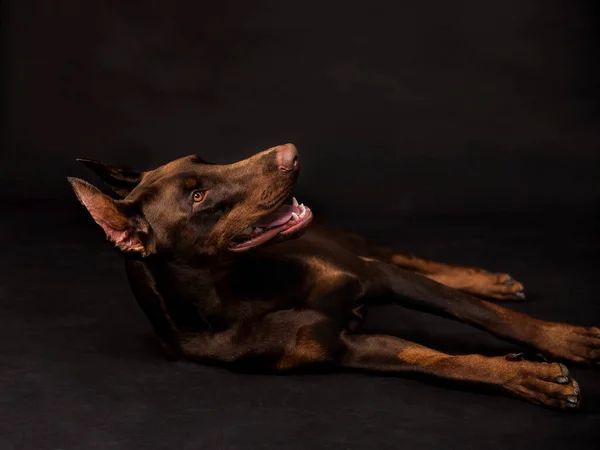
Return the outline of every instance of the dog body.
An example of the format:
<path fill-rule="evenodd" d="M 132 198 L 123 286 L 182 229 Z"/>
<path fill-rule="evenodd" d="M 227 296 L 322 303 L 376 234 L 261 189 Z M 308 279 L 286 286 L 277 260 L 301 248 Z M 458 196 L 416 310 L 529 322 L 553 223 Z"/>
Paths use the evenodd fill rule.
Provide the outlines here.
<path fill-rule="evenodd" d="M 540 321 L 482 299 L 523 300 L 523 286 L 505 274 L 493 274 L 481 269 L 440 264 L 378 246 L 359 236 L 313 223 L 311 210 L 290 197 L 300 169 L 296 147 L 287 143 L 228 166 L 208 164 L 196 156 L 182 158 L 148 173 L 112 167 L 90 160 L 81 160 L 111 186 L 124 200 L 113 200 L 82 180 L 70 179 L 77 196 L 116 247 L 126 258 L 127 273 L 134 294 L 162 342 L 172 351 L 191 359 L 283 371 L 314 364 L 329 364 L 366 370 L 422 373 L 447 379 L 492 385 L 533 402 L 559 408 L 578 408 L 581 392 L 563 364 L 526 361 L 518 355 L 487 357 L 479 355 L 448 355 L 393 336 L 360 333 L 368 306 L 386 301 L 450 317 L 558 359 L 590 364 L 600 360 L 600 329 Z"/>

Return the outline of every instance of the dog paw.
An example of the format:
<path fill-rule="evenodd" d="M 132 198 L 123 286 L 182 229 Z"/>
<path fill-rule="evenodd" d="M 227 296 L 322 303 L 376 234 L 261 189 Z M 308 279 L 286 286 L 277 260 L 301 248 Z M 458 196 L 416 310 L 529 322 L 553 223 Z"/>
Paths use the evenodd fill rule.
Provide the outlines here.
<path fill-rule="evenodd" d="M 504 384 L 504 388 L 514 395 L 526 399 L 530 402 L 564 410 L 576 409 L 580 407 L 581 401 L 581 393 L 578 383 L 571 377 L 567 368 L 561 363 L 537 363 L 526 361 L 513 362 L 519 366 L 515 369 L 515 374 L 508 382 Z"/>
<path fill-rule="evenodd" d="M 479 290 L 479 295 L 490 298 L 507 301 L 516 300 L 525 300 L 524 288 L 523 284 L 515 280 L 509 274 L 495 273 L 486 273 L 481 275 L 485 277 L 485 283 L 480 283 Z"/>
<path fill-rule="evenodd" d="M 542 332 L 537 339 L 538 343 L 537 347 L 545 353 L 550 355 L 555 358 L 561 359 L 583 364 L 600 364 L 600 328 L 596 327 L 590 327 L 576 326 L 560 323 L 544 323 L 542 326 Z"/>
<path fill-rule="evenodd" d="M 473 295 L 491 299 L 507 301 L 521 300 L 525 300 L 524 288 L 523 284 L 513 279 L 510 275 L 501 273 L 492 273 L 482 269 L 463 267 L 454 267 L 443 272 L 425 275 L 438 282 Z"/>

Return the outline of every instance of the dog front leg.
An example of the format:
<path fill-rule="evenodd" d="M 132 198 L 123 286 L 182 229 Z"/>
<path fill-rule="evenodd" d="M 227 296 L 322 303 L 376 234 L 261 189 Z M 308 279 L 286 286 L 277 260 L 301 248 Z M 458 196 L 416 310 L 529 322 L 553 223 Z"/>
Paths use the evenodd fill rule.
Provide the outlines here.
<path fill-rule="evenodd" d="M 569 375 L 568 371 L 564 365 L 556 363 L 551 364 L 526 361 L 512 355 L 504 357 L 488 357 L 480 355 L 466 355 L 454 356 L 442 353 L 420 345 L 394 337 L 385 335 L 367 335 L 356 334 L 342 336 L 346 350 L 342 353 L 338 362 L 342 366 L 370 370 L 393 372 L 414 372 L 457 381 L 484 384 L 499 388 L 506 392 L 534 403 L 562 409 L 578 407 L 580 402 L 579 386 Z"/>

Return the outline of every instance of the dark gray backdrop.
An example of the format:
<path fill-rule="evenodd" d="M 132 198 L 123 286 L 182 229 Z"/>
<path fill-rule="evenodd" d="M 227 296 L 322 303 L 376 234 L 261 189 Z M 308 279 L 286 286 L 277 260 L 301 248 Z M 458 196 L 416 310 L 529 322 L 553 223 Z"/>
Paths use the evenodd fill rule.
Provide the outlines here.
<path fill-rule="evenodd" d="M 428 258 L 509 273 L 526 285 L 527 300 L 507 306 L 542 319 L 589 325 L 599 324 L 598 271 L 600 88 L 598 0 L 409 1 L 92 0 L 14 0 L 3 20 L 5 94 L 2 98 L 9 124 L 0 156 L 0 449 L 47 449 L 341 449 L 560 449 L 597 450 L 600 436 L 600 371 L 568 364 L 583 392 L 583 409 L 578 415 L 556 412 L 468 386 L 426 383 L 401 377 L 345 373 L 278 376 L 252 376 L 166 358 L 149 337 L 152 330 L 131 295 L 120 260 L 69 189 L 67 175 L 99 181 L 73 161 L 78 155 L 147 168 L 192 152 L 217 162 L 229 162 L 278 143 L 293 141 L 300 149 L 303 166 L 298 195 L 318 216 Z M 393 334 L 453 354 L 504 355 L 521 349 L 481 331 L 441 318 L 388 305 L 371 311 L 366 330 Z"/>
<path fill-rule="evenodd" d="M 598 9 L 593 2 L 525 0 L 486 2 L 476 0 L 403 2 L 381 1 L 178 1 L 60 1 L 31 0 L 11 3 L 8 18 L 8 94 L 11 123 L 8 146 L 1 158 L 0 194 L 53 199 L 71 197 L 64 177 L 86 173 L 72 161 L 78 155 L 147 168 L 186 154 L 197 153 L 214 162 L 229 162 L 278 143 L 292 141 L 299 147 L 304 164 L 299 192 L 327 214 L 338 213 L 524 212 L 535 210 L 593 214 L 600 191 L 597 174 L 600 137 L 598 38 Z"/>

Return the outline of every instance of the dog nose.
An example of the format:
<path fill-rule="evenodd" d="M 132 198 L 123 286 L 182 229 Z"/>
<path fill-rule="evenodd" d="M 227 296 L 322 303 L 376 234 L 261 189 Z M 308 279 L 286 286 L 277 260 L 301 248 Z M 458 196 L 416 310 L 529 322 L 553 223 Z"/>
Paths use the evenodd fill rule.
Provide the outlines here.
<path fill-rule="evenodd" d="M 298 169 L 298 152 L 296 148 L 293 144 L 289 143 L 277 147 L 277 161 L 278 167 L 281 171 L 288 172 Z"/>

